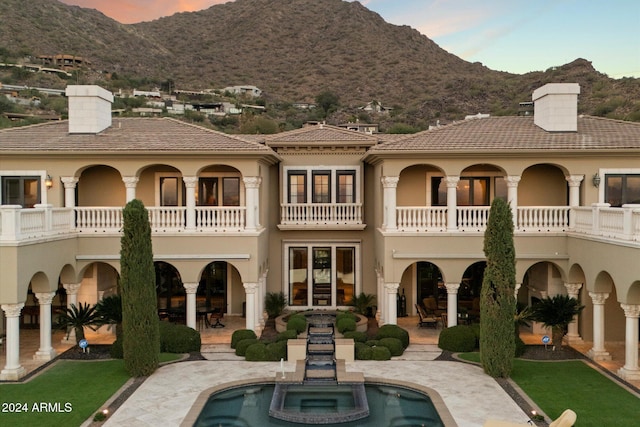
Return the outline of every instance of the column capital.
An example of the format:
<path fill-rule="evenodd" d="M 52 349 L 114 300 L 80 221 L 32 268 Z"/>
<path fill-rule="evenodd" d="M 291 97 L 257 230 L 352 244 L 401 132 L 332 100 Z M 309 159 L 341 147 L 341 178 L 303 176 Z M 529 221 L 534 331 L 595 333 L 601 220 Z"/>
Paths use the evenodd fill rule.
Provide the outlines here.
<path fill-rule="evenodd" d="M 14 304 L 1 304 L 0 308 L 4 311 L 7 318 L 16 318 L 20 316 L 21 311 L 24 306 L 24 303 L 18 303 Z"/>
<path fill-rule="evenodd" d="M 140 179 L 136 176 L 128 176 L 126 177 L 122 177 L 122 181 L 124 182 L 126 188 L 135 188 L 139 180 Z"/>
<path fill-rule="evenodd" d="M 185 289 L 186 294 L 195 294 L 197 291 L 199 284 L 200 283 L 183 283 L 183 286 Z"/>
<path fill-rule="evenodd" d="M 182 179 L 186 188 L 195 188 L 197 184 L 198 180 L 198 176 L 183 176 Z"/>
<path fill-rule="evenodd" d="M 256 283 L 243 283 L 243 285 L 246 294 L 254 294 L 257 292 L 258 288 L 258 284 Z"/>
<path fill-rule="evenodd" d="M 604 304 L 606 299 L 609 297 L 609 293 L 597 292 L 589 292 L 589 295 L 592 299 L 594 305 L 602 305 Z"/>
<path fill-rule="evenodd" d="M 445 285 L 448 294 L 457 294 L 460 287 L 460 283 L 445 283 Z"/>
<path fill-rule="evenodd" d="M 63 282 L 63 287 L 66 291 L 68 295 L 73 295 L 77 294 L 81 286 L 81 283 L 74 283 L 64 284 Z"/>
<path fill-rule="evenodd" d="M 399 287 L 400 283 L 385 283 L 384 286 L 388 294 L 393 294 L 398 292 Z"/>
<path fill-rule="evenodd" d="M 36 297 L 40 305 L 51 305 L 52 301 L 56 294 L 56 292 L 47 292 L 45 293 L 35 293 L 35 297 Z"/>
<path fill-rule="evenodd" d="M 579 187 L 581 183 L 584 179 L 584 175 L 568 175 L 570 176 L 565 176 L 566 180 L 568 183 L 569 187 Z"/>
<path fill-rule="evenodd" d="M 399 176 L 384 176 L 380 178 L 384 188 L 396 188 L 399 181 Z"/>
<path fill-rule="evenodd" d="M 63 184 L 65 189 L 69 188 L 74 189 L 79 180 L 80 179 L 74 176 L 70 176 L 72 177 L 61 177 L 60 179 Z"/>
<path fill-rule="evenodd" d="M 444 177 L 444 182 L 446 183 L 446 187 L 449 188 L 455 188 L 459 182 L 460 178 L 460 176 L 452 175 L 448 175 Z"/>
<path fill-rule="evenodd" d="M 636 318 L 636 319 L 640 317 L 640 305 L 636 304 L 621 304 L 621 308 L 624 310 L 625 316 L 625 317 L 630 318 Z"/>
<path fill-rule="evenodd" d="M 246 177 L 243 177 L 243 181 L 245 185 L 246 188 L 259 188 L 260 184 L 261 184 L 262 178 L 258 176 L 250 176 Z"/>
<path fill-rule="evenodd" d="M 579 290 L 582 288 L 583 284 L 581 283 L 564 283 L 564 285 L 567 290 L 568 295 L 571 296 L 576 296 L 579 294 Z"/>
<path fill-rule="evenodd" d="M 508 188 L 509 187 L 517 187 L 521 179 L 521 176 L 519 175 L 507 175 L 505 179 Z"/>

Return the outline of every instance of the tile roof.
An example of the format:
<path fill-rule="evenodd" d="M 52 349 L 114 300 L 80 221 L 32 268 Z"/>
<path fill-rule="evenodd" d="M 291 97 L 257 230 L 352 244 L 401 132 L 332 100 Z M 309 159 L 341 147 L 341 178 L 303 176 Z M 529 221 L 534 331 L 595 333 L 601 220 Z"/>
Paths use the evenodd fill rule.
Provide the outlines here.
<path fill-rule="evenodd" d="M 542 150 L 595 150 L 640 149 L 640 123 L 621 121 L 580 115 L 578 119 L 578 132 L 548 132 L 535 125 L 532 117 L 496 117 L 466 120 L 392 140 L 381 138 L 384 142 L 369 150 L 370 154 L 380 154 L 393 151 L 444 151 L 467 152 L 471 151 Z"/>
<path fill-rule="evenodd" d="M 323 124 L 303 127 L 303 128 L 277 134 L 269 135 L 263 135 L 263 140 L 266 145 L 273 146 L 307 145 L 306 146 L 339 144 L 348 145 L 363 145 L 370 146 L 375 145 L 378 141 L 378 137 L 364 133 Z"/>
<path fill-rule="evenodd" d="M 51 122 L 35 125 L 0 130 L 0 152 L 5 151 L 96 152 L 150 151 L 159 152 L 188 151 L 255 152 L 262 154 L 274 154 L 271 149 L 257 142 L 246 140 L 238 136 L 229 135 L 169 118 L 114 118 L 111 127 L 97 134 L 68 134 L 68 121 Z"/>

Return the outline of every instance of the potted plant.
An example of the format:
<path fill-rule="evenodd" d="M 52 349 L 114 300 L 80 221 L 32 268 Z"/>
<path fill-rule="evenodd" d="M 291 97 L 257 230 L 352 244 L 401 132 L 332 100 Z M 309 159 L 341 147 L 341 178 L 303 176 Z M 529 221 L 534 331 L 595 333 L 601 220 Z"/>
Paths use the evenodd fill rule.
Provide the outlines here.
<path fill-rule="evenodd" d="M 584 308 L 578 300 L 567 295 L 557 295 L 541 299 L 532 306 L 531 320 L 540 322 L 546 327 L 552 328 L 552 343 L 554 347 L 561 347 L 563 338 L 567 331 L 567 327 L 573 320 Z"/>

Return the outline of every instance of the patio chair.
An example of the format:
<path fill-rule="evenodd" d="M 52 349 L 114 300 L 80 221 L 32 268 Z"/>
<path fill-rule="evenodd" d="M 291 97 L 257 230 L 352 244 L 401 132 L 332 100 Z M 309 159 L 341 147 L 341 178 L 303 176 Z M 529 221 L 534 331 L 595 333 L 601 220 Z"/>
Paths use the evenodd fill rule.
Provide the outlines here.
<path fill-rule="evenodd" d="M 419 320 L 418 326 L 421 327 L 426 326 L 435 328 L 437 324 L 437 318 L 433 315 L 428 315 L 424 310 L 419 304 L 415 304 Z"/>
<path fill-rule="evenodd" d="M 549 424 L 549 427 L 572 427 L 575 423 L 577 419 L 576 413 L 572 409 L 567 409 L 554 421 Z M 526 427 L 532 425 L 525 423 L 512 423 L 514 422 L 496 420 L 488 419 L 483 425 L 483 427 Z"/>

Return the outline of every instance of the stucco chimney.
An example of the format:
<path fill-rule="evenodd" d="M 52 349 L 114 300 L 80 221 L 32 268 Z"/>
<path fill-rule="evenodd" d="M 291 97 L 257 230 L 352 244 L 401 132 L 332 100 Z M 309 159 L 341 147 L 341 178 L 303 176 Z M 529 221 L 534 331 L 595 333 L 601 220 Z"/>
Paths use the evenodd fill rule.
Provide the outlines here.
<path fill-rule="evenodd" d="M 68 98 L 69 120 L 69 133 L 98 133 L 111 126 L 112 122 L 111 107 L 113 101 L 113 97 L 112 93 L 96 85 L 71 85 L 66 87 L 66 95 Z"/>
<path fill-rule="evenodd" d="M 580 91 L 580 87 L 578 83 L 549 83 L 537 89 L 533 92 L 532 99 L 534 102 L 534 123 L 543 129 L 550 132 L 577 132 L 577 98 Z"/>

